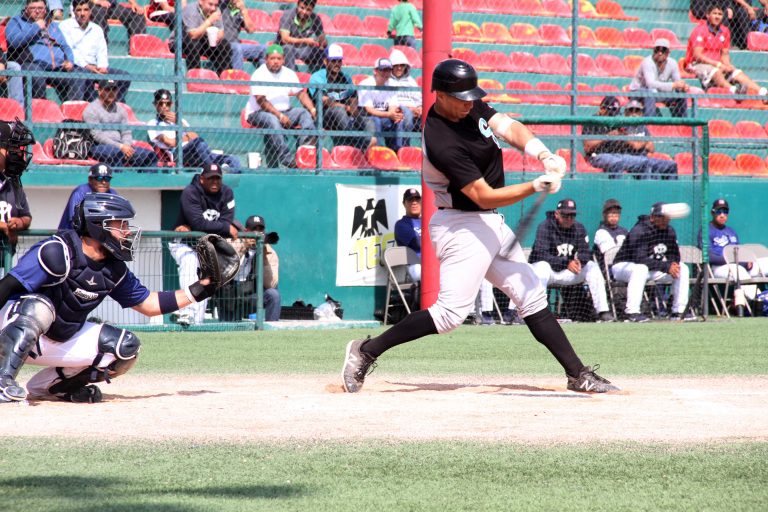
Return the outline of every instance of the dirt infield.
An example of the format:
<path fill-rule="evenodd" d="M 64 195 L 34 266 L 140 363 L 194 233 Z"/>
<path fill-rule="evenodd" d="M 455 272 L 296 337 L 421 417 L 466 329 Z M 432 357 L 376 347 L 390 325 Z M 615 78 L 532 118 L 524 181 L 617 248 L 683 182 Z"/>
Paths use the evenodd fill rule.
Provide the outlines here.
<path fill-rule="evenodd" d="M 30 435 L 119 440 L 136 439 L 189 439 L 201 441 L 356 440 L 367 438 L 386 438 L 400 440 L 460 439 L 536 443 L 577 443 L 601 441 L 647 441 L 677 443 L 721 441 L 768 441 L 768 377 L 666 378 L 614 378 L 624 391 L 606 395 L 587 395 L 566 391 L 564 379 L 521 376 L 481 377 L 428 377 L 372 375 L 362 393 L 351 395 L 340 392 L 337 375 L 255 376 L 126 376 L 102 387 L 106 401 L 95 406 L 31 400 L 28 405 L 0 404 L 1 435 L 25 433 Z"/>

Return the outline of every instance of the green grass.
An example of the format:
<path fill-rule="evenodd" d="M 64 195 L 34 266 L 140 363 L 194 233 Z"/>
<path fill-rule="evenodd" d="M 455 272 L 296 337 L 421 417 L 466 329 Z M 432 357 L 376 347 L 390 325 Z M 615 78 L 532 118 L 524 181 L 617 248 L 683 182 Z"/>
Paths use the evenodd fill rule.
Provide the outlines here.
<path fill-rule="evenodd" d="M 31 437 L 17 440 L 0 440 L 0 460 L 7 469 L 0 478 L 0 492 L 4 510 L 30 512 L 55 510 L 59 512 L 143 512 L 295 510 L 308 511 L 375 510 L 452 511 L 456 510 L 579 511 L 735 511 L 763 510 L 768 496 L 765 478 L 768 473 L 768 445 L 694 446 L 603 445 L 590 447 L 533 447 L 471 443 L 416 443 L 233 445 L 205 445 L 185 443 L 137 444 L 46 442 Z"/>

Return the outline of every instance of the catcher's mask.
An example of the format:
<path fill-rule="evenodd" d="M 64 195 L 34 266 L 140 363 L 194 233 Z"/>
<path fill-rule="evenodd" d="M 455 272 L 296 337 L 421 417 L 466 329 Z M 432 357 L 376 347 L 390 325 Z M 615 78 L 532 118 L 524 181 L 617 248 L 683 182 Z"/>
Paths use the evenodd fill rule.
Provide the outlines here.
<path fill-rule="evenodd" d="M 35 143 L 34 136 L 27 126 L 17 117 L 14 122 L 6 122 L 0 123 L 0 148 L 7 150 L 6 151 L 4 174 L 8 177 L 18 180 L 29 164 L 32 158 L 32 147 Z"/>
<path fill-rule="evenodd" d="M 106 193 L 87 193 L 84 198 L 75 208 L 73 219 L 73 227 L 79 235 L 91 237 L 101 243 L 103 247 L 117 259 L 123 261 L 131 261 L 135 250 L 138 246 L 141 234 L 141 228 L 130 224 L 135 216 L 135 212 L 130 202 L 120 196 Z"/>

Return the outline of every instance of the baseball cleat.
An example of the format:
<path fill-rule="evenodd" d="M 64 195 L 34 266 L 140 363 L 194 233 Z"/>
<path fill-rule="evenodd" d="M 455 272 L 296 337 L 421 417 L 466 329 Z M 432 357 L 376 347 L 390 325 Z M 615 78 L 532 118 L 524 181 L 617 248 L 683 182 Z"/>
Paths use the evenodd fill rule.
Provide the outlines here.
<path fill-rule="evenodd" d="M 363 344 L 371 338 L 369 337 L 363 340 L 353 340 L 349 342 L 346 348 L 346 355 L 344 365 L 342 369 L 342 380 L 345 391 L 349 393 L 356 393 L 362 388 L 366 376 L 372 372 L 376 365 L 375 364 L 376 359 L 364 353 L 360 349 Z"/>
<path fill-rule="evenodd" d="M 7 376 L 0 377 L 0 395 L 4 397 L 9 401 L 22 401 L 26 399 L 27 395 L 27 391 L 12 378 L 6 375 Z"/>
<path fill-rule="evenodd" d="M 615 322 L 615 319 L 611 312 L 607 311 L 606 311 L 599 313 L 597 321 L 597 323 L 608 323 Z"/>
<path fill-rule="evenodd" d="M 577 378 L 568 376 L 567 389 L 573 391 L 591 393 L 604 393 L 610 391 L 619 391 L 619 388 L 606 379 L 599 376 L 595 372 L 599 367 L 598 363 L 594 367 L 586 366 L 582 368 Z"/>
<path fill-rule="evenodd" d="M 95 385 L 86 385 L 63 395 L 60 398 L 65 401 L 69 401 L 75 403 L 98 403 L 102 401 L 103 397 L 99 388 Z"/>
<path fill-rule="evenodd" d="M 674 313 L 670 316 L 670 320 L 675 321 L 693 322 L 698 320 L 696 316 L 693 312 L 689 311 L 685 313 Z"/>
<path fill-rule="evenodd" d="M 644 323 L 649 322 L 649 318 L 643 314 L 641 313 L 636 313 L 634 314 L 629 314 L 626 321 L 633 323 Z"/>

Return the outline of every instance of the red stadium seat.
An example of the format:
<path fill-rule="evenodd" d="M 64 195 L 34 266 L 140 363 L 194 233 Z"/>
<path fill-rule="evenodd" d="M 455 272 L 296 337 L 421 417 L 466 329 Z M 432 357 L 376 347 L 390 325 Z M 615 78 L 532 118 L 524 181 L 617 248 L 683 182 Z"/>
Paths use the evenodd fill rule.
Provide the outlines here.
<path fill-rule="evenodd" d="M 761 125 L 754 121 L 744 120 L 742 121 L 738 121 L 734 126 L 739 137 L 746 139 L 768 139 L 768 135 Z"/>
<path fill-rule="evenodd" d="M 717 119 L 713 119 L 708 122 L 710 138 L 737 138 L 738 135 L 734 127 L 730 121 Z"/>
<path fill-rule="evenodd" d="M 617 2 L 610 0 L 599 0 L 595 5 L 597 13 L 602 17 L 611 19 L 636 21 L 640 18 L 633 16 L 628 16 L 623 10 L 622 6 Z"/>
<path fill-rule="evenodd" d="M 251 19 L 255 24 L 258 32 L 275 32 L 278 30 L 279 20 L 275 20 L 269 13 L 260 9 L 248 9 L 248 13 Z"/>
<path fill-rule="evenodd" d="M 508 29 L 504 24 L 496 22 L 482 22 L 481 29 L 484 40 L 489 42 L 493 42 L 497 44 L 512 44 L 514 41 Z"/>
<path fill-rule="evenodd" d="M 15 100 L 8 98 L 0 98 L 0 120 L 5 121 L 14 121 L 17 117 L 24 122 L 25 116 L 24 108 Z"/>
<path fill-rule="evenodd" d="M 246 113 L 245 109 L 242 109 L 240 115 L 240 124 L 242 128 L 255 128 L 250 123 L 249 124 L 246 117 Z"/>
<path fill-rule="evenodd" d="M 586 161 L 585 157 L 580 152 L 576 152 L 576 172 L 583 173 L 603 173 L 602 169 L 594 167 Z M 571 169 L 571 154 L 570 150 L 564 149 L 560 149 L 555 152 L 564 159 L 569 170 Z"/>
<path fill-rule="evenodd" d="M 572 10 L 568 3 L 561 0 L 541 0 L 541 11 L 542 15 L 546 15 L 562 17 L 571 17 L 572 13 Z"/>
<path fill-rule="evenodd" d="M 754 51 L 768 51 L 768 34 L 760 32 L 750 32 L 748 35 L 748 44 L 747 49 Z"/>
<path fill-rule="evenodd" d="M 363 25 L 363 36 L 377 38 L 386 37 L 386 34 L 389 22 L 388 18 L 382 16 L 370 15 L 364 18 L 362 23 Z"/>
<path fill-rule="evenodd" d="M 317 152 L 315 146 L 302 145 L 297 148 L 295 159 L 297 168 L 304 169 L 317 169 Z M 322 169 L 330 169 L 334 168 L 332 158 L 330 152 L 324 148 L 322 150 Z"/>
<path fill-rule="evenodd" d="M 678 175 L 689 175 L 694 174 L 692 155 L 690 152 L 684 152 L 682 153 L 677 153 L 674 158 L 675 162 L 677 163 L 678 171 Z M 698 175 L 701 164 L 701 157 L 699 156 L 697 166 L 696 173 Z"/>
<path fill-rule="evenodd" d="M 372 77 L 372 75 L 364 74 L 355 74 L 351 76 L 353 84 L 358 85 L 364 80 L 368 78 Z"/>
<path fill-rule="evenodd" d="M 410 63 L 412 68 L 422 68 L 422 61 L 421 57 L 420 52 L 413 48 L 408 46 L 400 45 L 394 45 L 391 49 L 397 49 L 403 52 Z"/>
<path fill-rule="evenodd" d="M 504 147 L 506 148 L 502 148 L 503 168 L 505 172 L 520 172 L 524 171 L 524 158 L 522 153 L 514 149 Z"/>
<path fill-rule="evenodd" d="M 614 48 L 622 48 L 628 46 L 624 38 L 624 34 L 618 29 L 614 27 L 597 27 L 594 32 L 599 45 Z"/>
<path fill-rule="evenodd" d="M 599 16 L 593 4 L 588 0 L 579 0 L 579 4 L 578 9 L 579 17 L 584 18 L 590 18 L 599 17 Z"/>
<path fill-rule="evenodd" d="M 226 69 L 220 75 L 221 80 L 239 81 L 250 81 L 251 77 L 246 71 L 235 69 Z M 246 95 L 250 94 L 250 86 L 246 84 L 242 85 L 237 85 L 234 84 L 225 86 L 235 93 Z"/>
<path fill-rule="evenodd" d="M 510 27 L 510 34 L 515 43 L 520 44 L 527 44 L 536 45 L 540 43 L 541 39 L 538 31 L 536 27 L 529 23 L 513 23 Z"/>
<path fill-rule="evenodd" d="M 679 40 L 676 34 L 672 31 L 668 29 L 660 28 L 655 28 L 651 30 L 650 35 L 651 39 L 654 41 L 658 39 L 663 38 L 667 39 L 670 43 L 671 49 L 682 49 L 686 47 L 686 45 L 682 44 Z"/>
<path fill-rule="evenodd" d="M 134 57 L 167 58 L 172 58 L 174 54 L 169 49 L 167 43 L 156 36 L 149 34 L 135 34 L 131 36 L 129 44 L 129 54 Z"/>
<path fill-rule="evenodd" d="M 619 96 L 620 91 L 618 87 L 614 85 L 610 84 L 596 84 L 593 89 L 596 92 L 600 92 L 604 95 L 610 95 Z M 619 98 L 621 102 L 623 98 Z"/>
<path fill-rule="evenodd" d="M 374 62 L 364 62 L 360 56 L 359 51 L 357 47 L 349 43 L 340 42 L 338 43 L 334 43 L 341 47 L 343 51 L 343 55 L 344 63 L 348 65 L 363 66 L 373 66 Z"/>
<path fill-rule="evenodd" d="M 537 0 L 519 0 L 512 2 L 508 0 L 487 0 L 495 10 L 491 13 L 502 13 L 522 15 L 539 15 L 542 11 L 542 4 Z"/>
<path fill-rule="evenodd" d="M 38 99 L 36 98 L 32 100 L 32 120 L 36 123 L 58 123 L 63 122 L 64 117 L 58 104 L 50 100 L 44 99 Z"/>
<path fill-rule="evenodd" d="M 356 169 L 367 166 L 368 164 L 364 154 L 360 149 L 350 146 L 345 146 L 335 146 L 332 150 L 331 156 L 336 167 L 347 169 Z"/>
<path fill-rule="evenodd" d="M 71 101 L 66 101 L 61 104 L 61 109 L 64 119 L 73 121 L 82 122 L 83 120 L 83 112 L 88 105 L 88 102 L 84 101 L 75 100 Z"/>
<path fill-rule="evenodd" d="M 768 166 L 764 160 L 760 156 L 752 154 L 738 154 L 735 161 L 739 174 L 748 175 L 764 175 L 768 174 Z"/>
<path fill-rule="evenodd" d="M 344 13 L 338 13 L 333 18 L 333 23 L 335 27 L 344 31 L 346 36 L 361 36 L 365 35 L 362 20 L 356 15 Z"/>
<path fill-rule="evenodd" d="M 581 25 L 578 28 L 578 41 L 579 47 L 596 47 L 600 45 L 595 34 L 590 27 Z M 572 37 L 572 31 L 569 27 L 568 34 Z"/>
<path fill-rule="evenodd" d="M 402 147 L 398 150 L 397 155 L 403 168 L 414 170 L 421 170 L 423 154 L 421 147 L 413 147 L 405 146 L 407 147 Z"/>
<path fill-rule="evenodd" d="M 486 101 L 504 103 L 520 103 L 520 100 L 513 96 L 510 96 L 504 93 L 499 92 L 505 88 L 498 80 L 484 78 L 478 80 L 478 86 L 489 93 L 483 100 Z M 491 92 L 493 91 L 500 91 L 498 92 Z"/>
<path fill-rule="evenodd" d="M 661 160 L 672 161 L 673 161 L 673 158 L 668 154 L 660 152 L 652 152 L 647 155 L 649 158 L 653 158 Z"/>
<path fill-rule="evenodd" d="M 370 146 L 366 152 L 366 157 L 371 167 L 382 170 L 401 170 L 401 165 L 399 159 L 395 151 L 388 147 L 384 146 Z"/>
<path fill-rule="evenodd" d="M 317 12 L 318 17 L 321 19 L 323 26 L 323 30 L 326 35 L 339 36 L 344 36 L 348 35 L 346 29 L 342 28 L 336 27 L 333 21 L 329 15 L 325 13 L 321 12 Z"/>
<path fill-rule="evenodd" d="M 653 43 L 650 34 L 643 29 L 639 28 L 630 28 L 632 27 L 623 29 L 624 38 L 628 47 L 653 48 Z"/>
<path fill-rule="evenodd" d="M 468 21 L 454 21 L 452 25 L 453 31 L 453 40 L 458 41 L 465 42 L 469 41 L 474 42 L 479 42 L 483 40 L 483 35 L 481 29 L 476 23 Z"/>
<path fill-rule="evenodd" d="M 681 137 L 684 135 L 681 131 L 679 126 L 669 125 L 648 125 L 647 127 L 650 135 L 656 138 L 663 137 Z"/>
<path fill-rule="evenodd" d="M 543 53 L 539 55 L 539 64 L 543 73 L 548 74 L 554 74 L 559 75 L 571 73 L 571 66 L 567 59 L 562 55 L 550 53 Z"/>
<path fill-rule="evenodd" d="M 602 98 L 601 96 L 577 96 L 577 104 L 580 105 L 595 106 L 599 106 L 601 102 Z M 593 92 L 592 87 L 587 84 L 583 83 L 577 83 L 577 92 Z M 565 91 L 570 91 L 572 88 L 570 83 L 565 86 Z"/>
<path fill-rule="evenodd" d="M 129 124 L 138 125 L 142 125 L 145 124 L 138 120 L 132 107 L 128 104 L 121 102 L 117 102 L 126 112 Z"/>
<path fill-rule="evenodd" d="M 531 91 L 531 94 L 511 93 L 507 93 L 507 95 L 518 99 L 522 103 L 531 103 L 535 95 L 533 86 L 529 83 L 524 81 L 518 80 L 509 80 L 506 85 L 506 89 L 520 90 Z"/>
<path fill-rule="evenodd" d="M 44 150 L 43 146 L 38 142 L 33 145 L 32 152 L 32 162 L 39 165 L 58 165 L 62 163 L 62 160 L 54 158 L 48 155 Z"/>
<path fill-rule="evenodd" d="M 606 76 L 615 77 L 627 77 L 634 76 L 634 73 L 626 69 L 622 60 L 618 57 L 611 54 L 600 54 L 595 58 L 595 62 Z"/>
<path fill-rule="evenodd" d="M 710 153 L 709 158 L 709 171 L 711 175 L 731 175 L 738 174 L 738 170 L 734 161 L 729 155 L 721 153 Z"/>
<path fill-rule="evenodd" d="M 300 82 L 304 84 L 308 83 L 311 77 L 311 73 L 301 71 L 297 71 L 296 73 L 298 77 Z"/>
<path fill-rule="evenodd" d="M 535 95 L 529 100 L 531 103 L 548 104 L 556 104 L 563 105 L 570 104 L 570 97 L 566 95 Z M 563 88 L 558 83 L 546 82 L 539 82 L 535 88 L 538 91 L 563 91 Z"/>
<path fill-rule="evenodd" d="M 684 64 L 685 60 L 685 57 L 680 57 L 678 61 L 678 65 L 681 77 L 682 78 L 684 79 L 689 78 L 696 78 L 695 75 L 687 70 Z"/>
<path fill-rule="evenodd" d="M 514 69 L 507 54 L 499 51 L 492 50 L 482 52 L 478 55 L 479 61 L 477 69 L 484 71 L 511 72 Z"/>
<path fill-rule="evenodd" d="M 363 67 L 368 67 L 373 68 L 377 60 L 381 58 L 389 58 L 389 51 L 384 46 L 377 44 L 367 44 L 369 43 L 360 45 L 358 61 L 361 62 Z"/>
<path fill-rule="evenodd" d="M 0 49 L 4 50 L 3 51 L 3 52 L 7 52 L 8 47 L 7 45 L 7 41 L 5 33 L 7 20 L 10 18 L 6 18 L 6 22 L 0 23 Z"/>
<path fill-rule="evenodd" d="M 577 59 L 578 66 L 577 71 L 579 76 L 605 76 L 605 72 L 599 67 L 590 55 L 579 53 Z M 571 67 L 572 63 L 571 55 L 567 59 L 569 68 Z"/>
<path fill-rule="evenodd" d="M 703 98 L 699 100 L 699 106 L 706 108 L 715 108 L 719 109 L 726 108 L 734 108 L 738 106 L 734 99 L 726 98 Z M 729 95 L 732 94 L 728 88 L 718 87 L 711 87 L 706 94 Z"/>
<path fill-rule="evenodd" d="M 454 58 L 463 60 L 467 62 L 476 68 L 480 66 L 480 60 L 478 54 L 474 50 L 467 48 L 453 48 L 451 51 L 451 56 Z"/>
<path fill-rule="evenodd" d="M 628 55 L 623 58 L 624 66 L 628 72 L 634 75 L 639 68 L 643 59 L 646 57 L 638 55 Z"/>
<path fill-rule="evenodd" d="M 510 63 L 512 67 L 512 72 L 521 73 L 542 73 L 542 70 L 538 60 L 532 53 L 526 52 L 510 52 Z"/>
<path fill-rule="evenodd" d="M 570 135 L 570 126 L 566 125 L 540 125 L 530 124 L 526 126 L 537 136 L 566 136 Z"/>
<path fill-rule="evenodd" d="M 544 45 L 567 46 L 571 45 L 571 37 L 561 25 L 553 24 L 542 24 L 539 28 L 539 33 L 541 40 L 540 44 Z"/>
<path fill-rule="evenodd" d="M 228 94 L 233 92 L 228 88 L 220 84 L 208 83 L 186 83 L 187 92 L 214 93 Z M 220 80 L 219 76 L 214 71 L 201 68 L 194 68 L 187 71 L 186 78 L 191 79 Z"/>

